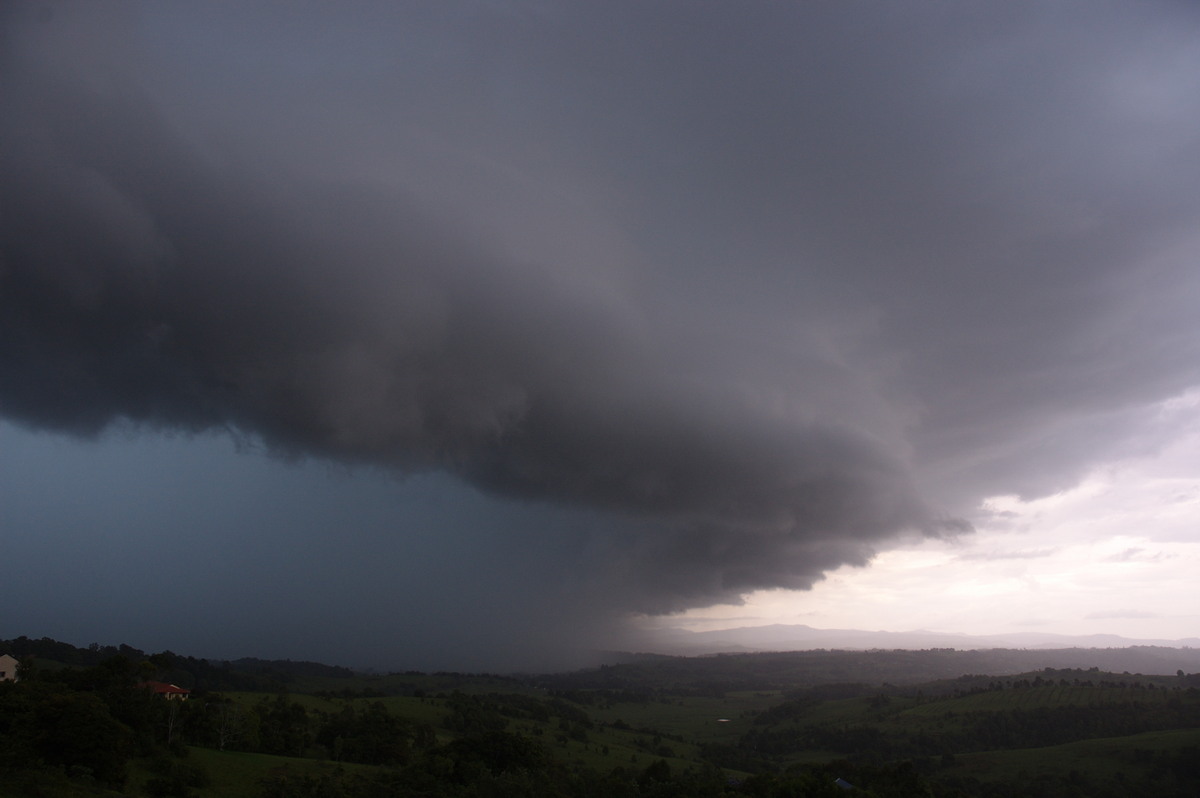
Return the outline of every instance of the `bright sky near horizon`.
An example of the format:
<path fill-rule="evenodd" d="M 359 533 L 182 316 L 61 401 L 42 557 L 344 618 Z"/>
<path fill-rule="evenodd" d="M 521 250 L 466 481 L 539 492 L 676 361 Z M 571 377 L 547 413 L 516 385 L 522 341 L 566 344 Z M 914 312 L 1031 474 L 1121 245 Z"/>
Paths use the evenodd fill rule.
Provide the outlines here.
<path fill-rule="evenodd" d="M 1164 403 L 1158 411 L 1178 427 L 1177 438 L 1156 454 L 1105 464 L 1067 491 L 1025 501 L 1014 495 L 987 497 L 972 518 L 976 532 L 949 540 L 909 539 L 883 552 L 866 568 L 843 566 L 806 592 L 762 591 L 748 595 L 743 604 L 704 608 L 670 616 L 641 619 L 645 627 L 671 626 L 697 631 L 778 623 L 796 623 L 820 628 L 991 634 L 1035 632 L 1076 635 L 1113 634 L 1132 639 L 1176 640 L 1195 636 L 1200 626 L 1200 592 L 1195 584 L 1200 565 L 1200 394 L 1192 391 Z"/>
<path fill-rule="evenodd" d="M 620 648 L 630 629 L 801 623 L 817 627 L 990 633 L 1028 631 L 1180 639 L 1200 625 L 1200 127 L 1200 6 L 1175 2 L 892 4 L 494 3 L 22 2 L 0 11 L 0 638 L 25 634 L 218 656 L 292 657 L 379 667 L 498 669 L 579 665 L 593 648 Z"/>

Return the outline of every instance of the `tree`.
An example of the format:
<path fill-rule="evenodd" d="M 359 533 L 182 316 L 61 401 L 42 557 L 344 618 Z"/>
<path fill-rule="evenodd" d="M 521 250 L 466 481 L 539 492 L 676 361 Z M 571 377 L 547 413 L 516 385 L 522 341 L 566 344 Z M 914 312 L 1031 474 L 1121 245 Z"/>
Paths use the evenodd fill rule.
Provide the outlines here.
<path fill-rule="evenodd" d="M 35 756 L 45 763 L 64 766 L 68 772 L 89 773 L 100 782 L 113 786 L 120 786 L 125 782 L 127 762 L 132 752 L 133 734 L 130 729 L 114 719 L 103 702 L 95 696 L 74 691 L 56 692 L 48 685 L 38 685 L 32 692 L 29 711 L 23 716 L 27 728 L 14 730 L 25 735 Z"/>

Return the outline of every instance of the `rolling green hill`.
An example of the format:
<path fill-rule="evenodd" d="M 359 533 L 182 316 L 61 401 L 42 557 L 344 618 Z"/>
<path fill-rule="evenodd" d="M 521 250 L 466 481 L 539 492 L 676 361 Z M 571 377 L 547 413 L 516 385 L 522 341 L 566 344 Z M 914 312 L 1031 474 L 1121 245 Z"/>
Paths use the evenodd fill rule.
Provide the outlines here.
<path fill-rule="evenodd" d="M 76 649 L 50 641 L 28 641 L 59 658 L 24 667 L 22 682 L 0 684 L 0 798 L 41 794 L 274 798 L 285 796 L 682 796 L 842 795 L 833 782 L 841 778 L 866 796 L 1080 795 L 1085 796 L 1196 795 L 1200 790 L 1200 688 L 1196 674 L 1135 674 L 1049 666 L 1020 673 L 942 675 L 960 652 L 815 652 L 687 658 L 645 658 L 623 665 L 574 673 L 522 677 L 442 673 L 362 674 L 314 663 L 243 661 L 219 664 L 171 654 L 146 655 L 131 649 Z M 136 687 L 149 678 L 194 686 L 188 701 L 168 701 Z M 928 667 L 935 679 L 913 680 L 918 667 Z M 1001 653 L 999 662 L 1024 658 Z"/>

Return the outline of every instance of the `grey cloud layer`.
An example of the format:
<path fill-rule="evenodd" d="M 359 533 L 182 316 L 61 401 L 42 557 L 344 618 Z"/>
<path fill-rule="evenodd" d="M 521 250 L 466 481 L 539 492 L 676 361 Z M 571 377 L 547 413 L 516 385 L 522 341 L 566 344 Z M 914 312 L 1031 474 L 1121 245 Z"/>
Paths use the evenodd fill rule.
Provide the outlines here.
<path fill-rule="evenodd" d="M 109 17 L 78 7 L 15 6 L 8 14 L 0 119 L 0 411 L 31 425 L 90 435 L 119 418 L 175 429 L 229 428 L 289 453 L 453 474 L 499 496 L 602 511 L 613 522 L 589 573 L 626 590 L 608 599 L 621 608 L 659 611 L 720 600 L 757 587 L 805 587 L 839 564 L 862 562 L 903 529 L 936 533 L 984 493 L 1052 491 L 1095 459 L 1146 442 L 1136 415 L 1146 404 L 1200 382 L 1194 321 L 1198 178 L 1195 16 L 1184 6 L 1055 6 L 962 7 L 949 14 L 855 6 L 636 4 L 570 9 L 539 5 L 394 8 L 387 4 L 282 11 L 269 5 L 132 5 Z"/>

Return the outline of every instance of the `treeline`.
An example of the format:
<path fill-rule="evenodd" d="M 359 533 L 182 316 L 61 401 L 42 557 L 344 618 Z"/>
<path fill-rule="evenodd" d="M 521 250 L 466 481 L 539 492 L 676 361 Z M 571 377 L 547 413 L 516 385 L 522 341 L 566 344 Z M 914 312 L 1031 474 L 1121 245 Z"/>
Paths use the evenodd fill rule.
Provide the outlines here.
<path fill-rule="evenodd" d="M 732 768 L 735 761 L 744 764 L 746 751 L 759 758 L 779 757 L 802 749 L 841 752 L 869 761 L 948 756 L 982 751 L 1038 748 L 1089 739 L 1126 736 L 1156 731 L 1195 728 L 1200 720 L 1200 690 L 1193 688 L 1160 689 L 1148 684 L 1103 681 L 1097 688 L 1070 686 L 1074 699 L 1093 691 L 1094 698 L 1086 704 L 1063 696 L 1064 682 L 1019 680 L 1006 687 L 994 681 L 992 691 L 1022 692 L 1040 705 L 1025 707 L 1000 705 L 976 708 L 948 698 L 922 702 L 922 709 L 946 707 L 916 715 L 906 713 L 910 702 L 892 708 L 890 698 L 882 693 L 862 694 L 874 717 L 835 723 L 806 720 L 824 700 L 810 694 L 789 700 L 757 715 L 754 728 L 745 733 L 734 750 L 724 750 L 719 764 Z M 961 695 L 980 695 L 979 690 Z"/>
<path fill-rule="evenodd" d="M 91 668 L 40 671 L 23 660 L 19 682 L 0 682 L 0 765 L 11 784 L 46 773 L 119 789 L 127 779 L 129 760 L 135 756 L 168 760 L 173 750 L 178 756 L 183 750 L 171 744 L 178 702 L 163 700 L 138 684 L 155 675 L 156 665 L 148 661 L 137 662 L 119 654 Z"/>
<path fill-rule="evenodd" d="M 301 678 L 350 679 L 356 675 L 352 669 L 307 661 L 269 660 L 246 658 L 229 661 L 202 659 L 166 651 L 153 655 L 170 663 L 163 673 L 164 679 L 187 689 L 259 692 L 276 692 L 287 690 Z M 152 655 L 126 644 L 114 646 L 94 643 L 86 647 L 80 647 L 48 638 L 33 639 L 23 636 L 0 641 L 0 651 L 21 659 L 45 660 L 74 667 L 93 667 L 114 657 L 121 656 L 135 662 L 147 661 Z"/>
<path fill-rule="evenodd" d="M 1197 674 L 1147 675 L 1049 667 L 1006 676 L 962 675 L 907 685 L 895 675 L 923 662 L 953 662 L 958 652 L 828 652 L 641 661 L 630 672 L 624 666 L 527 680 L 457 674 L 362 676 L 320 664 L 253 660 L 215 662 L 167 653 L 147 655 L 129 646 L 76 648 L 53 640 L 0 640 L 0 650 L 22 657 L 21 681 L 0 683 L 0 797 L 99 795 L 103 788 L 129 790 L 129 772 L 154 774 L 138 796 L 196 796 L 208 779 L 187 752 L 195 747 L 302 758 L 326 765 L 278 771 L 256 786 L 269 798 L 329 798 L 541 796 L 766 798 L 847 794 L 838 778 L 864 796 L 1080 795 L 1095 798 L 1112 796 L 1197 794 L 1197 768 L 1182 750 L 1128 750 L 1130 780 L 1113 786 L 1080 774 L 1060 773 L 1007 784 L 973 782 L 955 761 L 987 752 L 1024 750 L 1082 740 L 1197 727 L 1200 708 Z M 688 735 L 698 708 L 720 706 L 707 697 L 734 685 L 776 686 L 776 691 L 730 697 L 730 707 L 750 699 L 761 709 L 744 732 L 715 744 Z M 188 701 L 168 700 L 141 686 L 149 680 L 172 682 L 193 690 Z M 839 758 L 830 764 L 788 765 L 813 755 Z M 728 677 L 739 661 L 751 668 L 739 681 Z M 784 682 L 786 672 L 805 674 L 799 681 Z M 877 669 L 876 678 L 850 678 Z"/>
<path fill-rule="evenodd" d="M 264 786 L 265 795 L 306 795 L 310 786 L 321 795 L 457 795 L 478 781 L 546 770 L 551 765 L 543 747 L 533 740 L 507 730 L 510 715 L 561 712 L 565 722 L 580 722 L 579 710 L 560 701 L 535 709 L 517 696 L 486 698 L 458 694 L 446 697 L 455 738 L 441 743 L 432 727 L 391 713 L 381 702 L 349 704 L 335 712 L 312 711 L 283 694 L 242 705 L 218 693 L 194 693 L 190 700 L 169 700 L 155 694 L 143 684 L 158 679 L 171 664 L 169 658 L 158 654 L 139 662 L 119 654 L 89 668 L 39 669 L 24 660 L 19 681 L 0 683 L 0 795 L 67 794 L 80 785 L 124 789 L 133 758 L 147 759 L 157 774 L 146 787 L 150 796 L 188 796 L 208 782 L 207 775 L 187 763 L 187 745 L 382 766 L 390 770 L 372 775 L 285 778 Z M 418 791 L 395 791 L 396 782 L 425 785 Z M 341 783 L 334 792 L 328 792 L 330 777 Z"/>
<path fill-rule="evenodd" d="M 916 684 L 941 679 L 954 679 L 963 674 L 1016 674 L 1042 669 L 1096 669 L 1108 671 L 1159 674 L 1200 671 L 1200 650 L 1159 647 L 1133 647 L 1120 649 L 1069 649 L 1035 650 L 1013 649 L 969 650 L 944 649 L 851 651 L 847 650 L 820 650 L 768 653 L 730 654 L 696 657 L 643 656 L 634 661 L 575 672 L 538 676 L 538 683 L 557 690 L 603 690 L 655 691 L 681 695 L 720 695 L 731 691 L 780 690 L 835 683 Z"/>
<path fill-rule="evenodd" d="M 557 696 L 442 694 L 433 697 L 446 716 L 439 729 L 392 713 L 383 702 L 353 701 L 334 711 L 315 710 L 286 695 L 264 696 L 255 702 L 239 702 L 218 693 L 196 692 L 187 702 L 157 696 L 143 684 L 173 667 L 172 658 L 160 654 L 138 661 L 119 654 L 91 667 L 43 669 L 24 663 L 20 681 L 0 683 L 0 795 L 85 795 L 94 787 L 124 791 L 132 759 L 141 757 L 154 773 L 143 791 L 148 796 L 194 796 L 210 782 L 208 775 L 187 760 L 190 745 L 378 766 L 371 770 L 328 769 L 320 773 L 277 772 L 258 785 L 264 798 L 371 798 L 417 796 L 428 798 L 473 798 L 511 796 L 570 798 L 728 798 L 842 794 L 834 778 L 855 779 L 863 796 L 931 795 L 921 777 L 908 767 L 857 763 L 808 767 L 732 780 L 714 765 L 699 765 L 679 771 L 660 758 L 641 768 L 618 767 L 604 773 L 554 758 L 548 741 L 514 730 L 517 722 L 555 729 L 565 739 L 584 739 L 597 727 L 580 706 Z"/>
<path fill-rule="evenodd" d="M 934 696 L 945 695 L 959 695 L 1006 689 L 1036 688 L 1051 684 L 1066 686 L 1175 689 L 1193 687 L 1200 688 L 1200 673 L 1189 674 L 1180 669 L 1173 675 L 1166 674 L 1118 673 L 1103 671 L 1099 667 L 1058 669 L 1047 667 L 1037 672 L 1017 674 L 1008 677 L 978 674 L 965 674 L 958 677 L 921 684 L 918 688 L 889 686 L 883 689 L 888 692 L 903 695 L 921 694 Z"/>
<path fill-rule="evenodd" d="M 379 702 L 349 705 L 336 712 L 312 711 L 285 695 L 269 696 L 250 704 L 241 704 L 219 694 L 202 694 L 186 702 L 178 702 L 178 740 L 186 744 L 217 749 L 378 765 L 395 765 L 408 763 L 417 752 L 435 746 L 436 738 L 433 728 L 392 714 Z"/>
<path fill-rule="evenodd" d="M 403 765 L 437 744 L 433 728 L 391 714 L 380 704 L 350 705 L 335 713 L 312 712 L 282 694 L 244 706 L 217 692 L 195 691 L 189 700 L 171 700 L 155 694 L 145 682 L 165 680 L 178 670 L 179 660 L 168 653 L 134 659 L 120 652 L 91 667 L 39 668 L 32 657 L 22 658 L 18 681 L 0 682 L 0 794 L 66 794 L 64 785 L 45 791 L 46 778 L 66 779 L 116 789 L 124 787 L 133 758 L 147 759 L 159 775 L 149 784 L 150 795 L 185 795 L 207 779 L 196 768 L 184 765 L 188 745 L 298 757 L 312 756 L 373 765 Z M 71 659 L 69 650 L 43 646 L 37 649 Z M 15 784 L 44 785 L 20 791 Z"/>
<path fill-rule="evenodd" d="M 1125 736 L 1194 726 L 1200 707 L 1194 702 L 1149 707 L 1134 702 L 1094 707 L 1071 706 L 1045 707 L 1027 710 L 981 711 L 955 716 L 945 729 L 896 730 L 866 723 L 843 726 L 815 725 L 750 730 L 741 739 L 737 748 L 742 752 L 752 752 L 757 758 L 781 756 L 804 750 L 847 752 L 854 758 L 866 761 L 885 761 L 926 757 L 943 757 L 983 751 L 1039 748 L 1088 739 Z M 734 759 L 726 752 L 719 764 L 728 767 L 745 766 L 746 759 Z"/>

